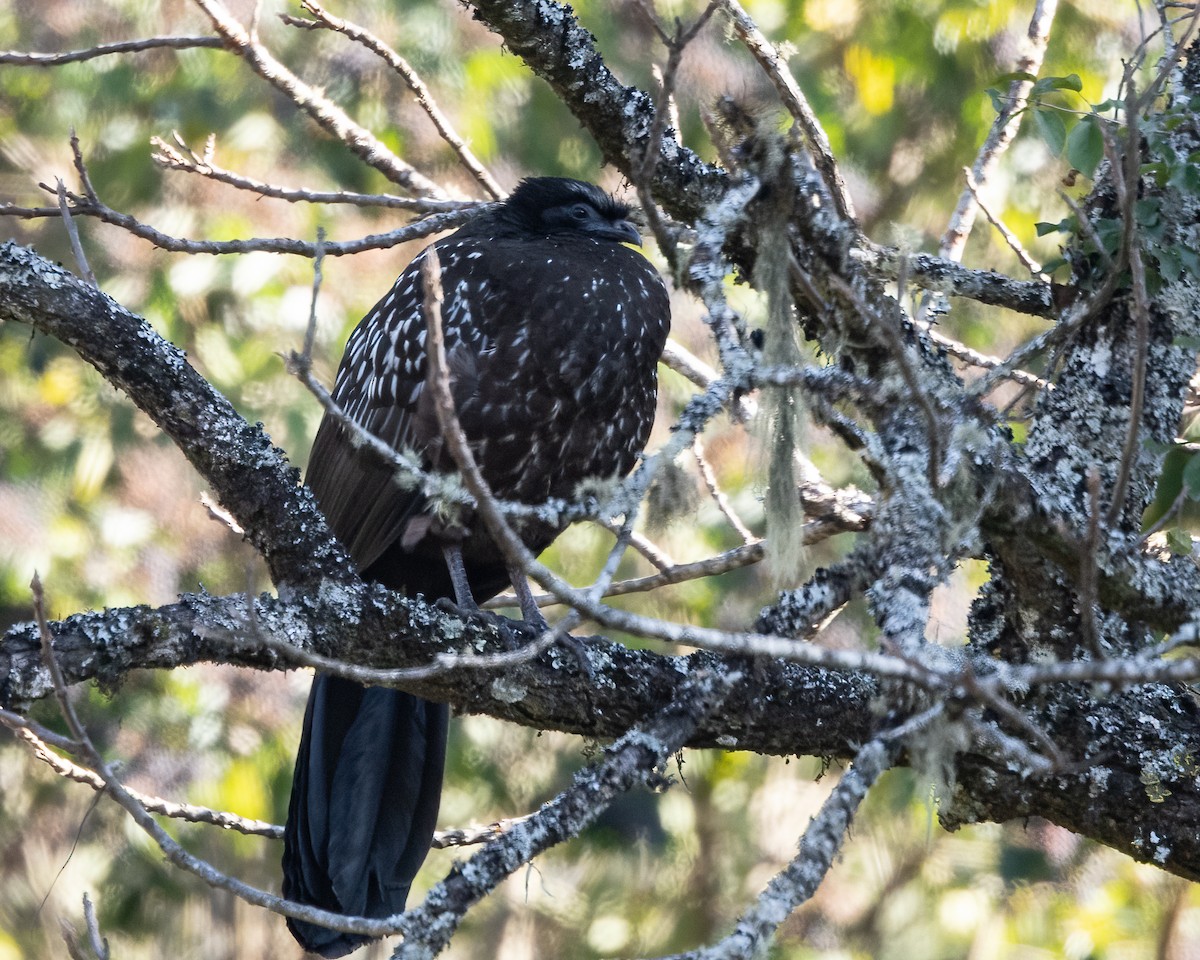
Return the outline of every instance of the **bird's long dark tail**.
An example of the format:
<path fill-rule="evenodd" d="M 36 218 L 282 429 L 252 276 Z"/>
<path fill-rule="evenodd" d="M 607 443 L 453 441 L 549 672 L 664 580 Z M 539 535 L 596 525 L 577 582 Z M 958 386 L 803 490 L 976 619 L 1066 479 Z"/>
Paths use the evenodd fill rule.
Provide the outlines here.
<path fill-rule="evenodd" d="M 363 686 L 331 675 L 317 674 L 309 696 L 296 763 L 286 829 L 283 862 L 283 896 L 335 912 L 359 916 L 380 917 L 402 912 L 412 880 L 427 854 L 436 822 L 445 756 L 449 708 L 391 689 Z M 327 958 L 341 957 L 369 939 L 288 918 L 288 927 L 304 948 Z"/>

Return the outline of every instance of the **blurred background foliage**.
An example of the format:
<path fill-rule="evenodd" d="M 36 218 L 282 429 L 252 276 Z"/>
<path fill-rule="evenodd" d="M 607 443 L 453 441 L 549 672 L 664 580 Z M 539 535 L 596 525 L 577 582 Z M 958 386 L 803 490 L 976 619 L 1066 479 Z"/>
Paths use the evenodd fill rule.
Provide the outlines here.
<path fill-rule="evenodd" d="M 1200 902 L 1192 886 L 1037 820 L 944 833 L 937 825 L 930 784 L 910 771 L 893 771 L 873 791 L 840 860 L 815 898 L 787 922 L 772 957 L 1165 959 L 1200 957 Z M 91 607 L 170 602 L 180 591 L 269 589 L 260 563 L 199 501 L 203 485 L 151 423 L 68 350 L 19 326 L 0 327 L 0 627 L 30 616 L 28 580 L 40 570 L 55 617 Z M 224 51 L 206 50 L 148 52 L 52 68 L 0 66 L 0 199 L 28 206 L 50 203 L 38 182 L 76 184 L 67 137 L 77 130 L 95 185 L 106 203 L 176 236 L 218 239 L 278 235 L 312 239 L 320 226 L 339 241 L 399 224 L 395 211 L 271 201 L 153 164 L 149 138 L 177 133 L 197 150 L 214 134 L 217 163 L 250 177 L 314 189 L 386 190 L 388 185 Z M 581 840 L 544 856 L 477 909 L 447 955 L 460 958 L 645 956 L 692 947 L 720 934 L 784 863 L 838 770 L 819 759 L 688 751 L 680 758 L 673 790 L 625 798 Z M 994 112 L 985 90 L 1013 67 L 1033 4 L 1028 0 L 752 0 L 748 10 L 783 48 L 843 162 L 869 235 L 916 249 L 934 249 Z M 173 869 L 116 807 L 55 776 L 6 737 L 0 745 L 0 960 L 63 955 L 58 918 L 80 919 L 80 893 L 91 891 L 116 957 L 298 957 L 281 923 Z M 206 257 L 164 253 L 112 226 L 80 222 L 85 250 L 104 290 L 151 322 L 302 467 L 319 407 L 285 371 L 279 355 L 300 345 L 312 291 L 311 263 L 285 256 Z M 132 784 L 153 793 L 281 822 L 308 676 L 203 668 L 129 677 L 118 691 L 78 691 L 86 721 Z M 365 0 L 345 10 L 409 58 L 468 141 L 506 187 L 525 174 L 568 174 L 620 185 L 564 106 L 459 5 L 448 0 Z M 478 195 L 405 90 L 370 54 L 337 36 L 286 28 L 274 15 L 299 10 L 273 0 L 261 4 L 261 36 L 278 56 L 416 166 L 468 196 Z M 455 725 L 442 824 L 482 823 L 527 812 L 562 788 L 597 745 L 468 716 Z M 191 4 L 12 0 L 0 7 L 0 49 L 52 52 L 154 34 L 207 34 L 207 19 Z M 1087 101 L 1111 97 L 1121 61 L 1140 36 L 1135 3 L 1062 2 L 1043 74 L 1079 74 Z M 683 139 L 704 156 L 714 157 L 702 117 L 716 98 L 728 94 L 764 113 L 776 110 L 768 85 L 718 18 L 687 51 L 678 88 Z M 1055 257 L 1054 236 L 1038 240 L 1033 223 L 1062 219 L 1065 166 L 1029 131 L 1009 151 L 991 195 L 1009 225 L 1039 258 Z M 347 334 L 418 247 L 326 260 L 317 348 L 319 373 L 329 381 Z M 655 615 L 733 627 L 743 626 L 769 595 L 769 577 L 755 568 L 625 601 Z M 645 86 L 663 55 L 636 2 L 581 0 L 574 7 L 620 77 Z M 652 536 L 674 559 L 696 559 L 739 542 L 681 458 L 674 514 L 654 518 Z M 703 439 L 716 473 L 742 516 L 760 533 L 763 463 L 752 432 L 722 420 Z M 278 884 L 278 844 L 173 821 L 166 826 L 198 854 L 255 885 Z M 1040 321 L 957 303 L 942 328 L 975 348 L 1001 354 L 1043 327 Z M 935 596 L 937 640 L 962 643 L 967 605 L 987 571 L 968 563 Z M 578 580 L 594 572 L 609 535 L 579 527 L 551 550 L 551 562 Z M 72 263 L 60 221 L 0 219 L 0 235 Z M 811 430 L 805 446 L 833 484 L 868 483 L 861 468 L 819 430 Z M 977 226 L 966 262 L 1019 274 L 1020 266 L 992 231 Z M 863 610 L 851 608 L 824 632 L 822 643 L 863 646 L 873 639 Z M 675 337 L 711 359 L 694 304 L 675 296 Z M 660 435 L 693 387 L 664 370 Z M 434 851 L 419 883 L 432 884 L 461 852 Z M 810 550 L 808 570 L 847 549 L 845 536 Z M 659 4 L 661 17 L 695 17 L 698 0 Z M 757 324 L 764 308 L 741 289 L 737 301 Z M 632 558 L 624 574 L 647 572 Z"/>

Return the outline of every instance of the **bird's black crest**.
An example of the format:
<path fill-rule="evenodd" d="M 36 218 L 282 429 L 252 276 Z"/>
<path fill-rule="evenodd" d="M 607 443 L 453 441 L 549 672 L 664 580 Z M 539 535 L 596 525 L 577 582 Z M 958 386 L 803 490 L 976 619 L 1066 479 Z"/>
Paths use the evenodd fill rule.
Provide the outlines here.
<path fill-rule="evenodd" d="M 630 207 L 622 203 L 594 184 L 569 178 L 553 177 L 538 177 L 523 179 L 504 203 L 505 214 L 528 226 L 536 226 L 543 212 L 552 208 L 561 207 L 580 201 L 588 203 L 605 219 L 616 221 L 627 219 Z"/>

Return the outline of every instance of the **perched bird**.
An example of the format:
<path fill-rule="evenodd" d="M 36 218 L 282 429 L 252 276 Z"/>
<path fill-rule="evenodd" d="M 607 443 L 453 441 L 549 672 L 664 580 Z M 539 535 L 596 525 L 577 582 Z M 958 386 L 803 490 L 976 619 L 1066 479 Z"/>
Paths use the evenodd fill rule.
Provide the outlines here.
<path fill-rule="evenodd" d="M 434 245 L 441 265 L 442 317 L 454 408 L 482 474 L 498 498 L 529 503 L 573 495 L 581 480 L 622 476 L 631 469 L 651 430 L 656 404 L 656 366 L 669 329 L 669 302 L 661 277 L 635 246 L 641 241 L 625 207 L 594 185 L 561 177 L 523 180 L 511 196 Z M 429 848 L 439 805 L 449 709 L 404 693 L 317 674 L 309 695 L 289 806 L 283 863 L 285 897 L 349 915 L 386 916 L 403 911 L 410 884 Z M 436 517 L 419 492 L 397 482 L 396 469 L 327 414 L 314 440 L 307 479 L 334 531 L 348 549 L 362 576 L 408 594 L 453 599 L 466 607 L 495 595 L 512 580 L 527 619 L 538 615 L 523 577 L 509 571 L 502 554 L 470 515 L 451 523 Z M 451 470 L 429 388 L 421 267 L 424 251 L 401 273 L 390 291 L 362 320 L 349 339 L 332 396 L 349 417 L 393 448 L 414 451 L 430 469 Z M 289 918 L 288 926 L 302 947 L 330 958 L 343 956 L 366 939 Z M 515 527 L 531 551 L 542 551 L 562 529 L 522 519 Z"/>

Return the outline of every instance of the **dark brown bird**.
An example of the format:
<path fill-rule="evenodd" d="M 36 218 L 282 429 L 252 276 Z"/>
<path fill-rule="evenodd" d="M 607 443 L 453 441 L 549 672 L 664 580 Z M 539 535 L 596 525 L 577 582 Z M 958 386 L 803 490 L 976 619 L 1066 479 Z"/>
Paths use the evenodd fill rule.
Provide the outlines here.
<path fill-rule="evenodd" d="M 656 365 L 669 329 L 669 301 L 660 276 L 641 254 L 625 245 L 641 242 L 624 206 L 594 185 L 561 177 L 525 179 L 509 198 L 435 244 L 442 270 L 444 332 L 455 410 L 481 471 L 496 496 L 529 504 L 572 495 L 582 480 L 623 476 L 632 468 L 650 433 L 656 404 Z M 283 863 L 285 897 L 350 915 L 387 916 L 403 911 L 409 887 L 428 850 L 438 811 L 449 710 L 405 693 L 317 674 L 309 697 L 290 800 Z M 395 470 L 327 414 L 314 440 L 307 479 L 333 529 L 349 550 L 362 576 L 406 593 L 470 604 L 492 597 L 513 580 L 527 618 L 535 614 L 523 577 L 509 573 L 502 554 L 469 515 L 453 525 L 437 520 L 419 492 L 397 483 Z M 412 450 L 431 469 L 450 470 L 428 388 L 420 254 L 352 333 L 339 370 L 333 398 L 354 421 L 394 448 Z M 366 939 L 289 918 L 288 927 L 305 948 L 330 958 L 343 956 Z M 542 551 L 562 529 L 526 520 L 516 526 L 530 550 Z"/>

